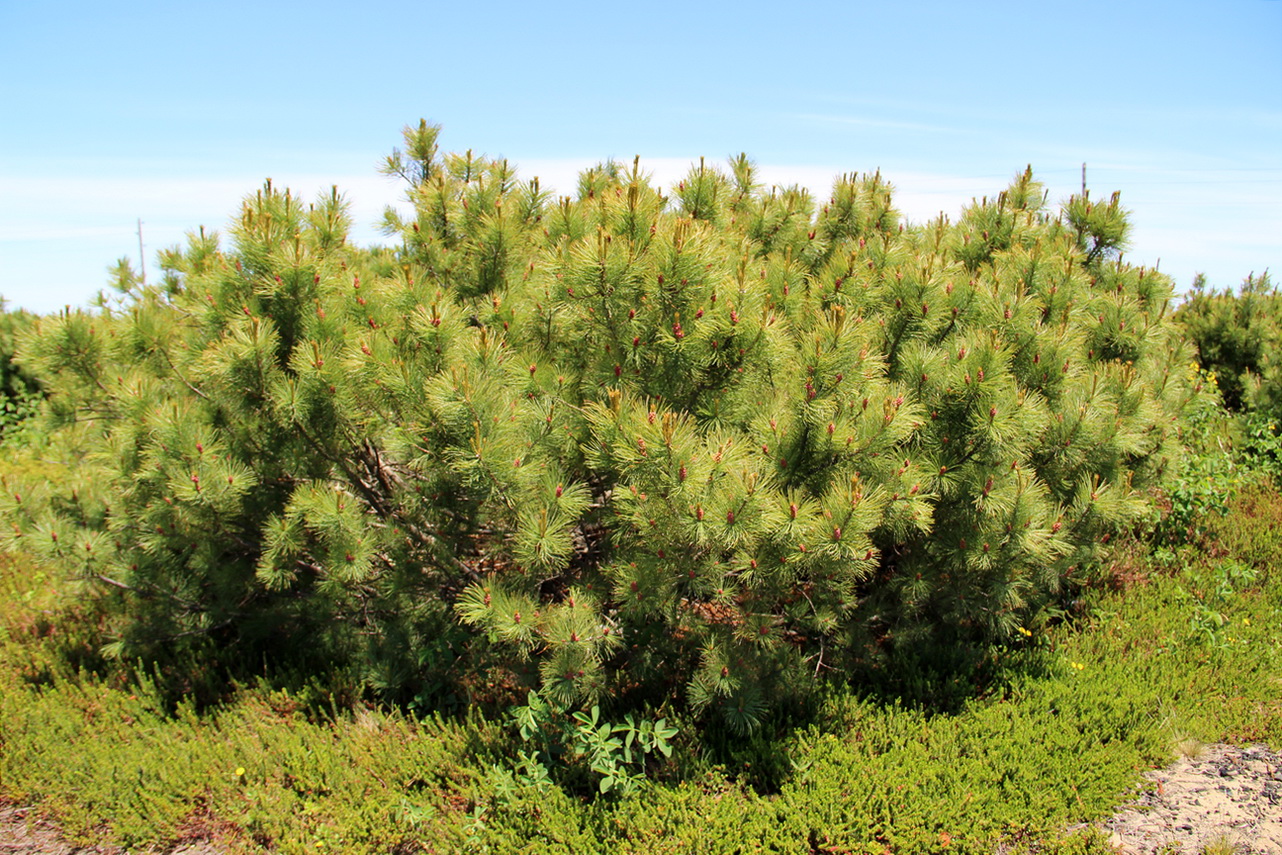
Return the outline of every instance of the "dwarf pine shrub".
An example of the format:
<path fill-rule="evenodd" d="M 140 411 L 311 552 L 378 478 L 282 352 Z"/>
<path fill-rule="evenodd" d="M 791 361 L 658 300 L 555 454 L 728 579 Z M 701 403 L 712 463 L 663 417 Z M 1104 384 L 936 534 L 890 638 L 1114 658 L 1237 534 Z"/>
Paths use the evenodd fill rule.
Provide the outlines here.
<path fill-rule="evenodd" d="M 1176 319 L 1185 329 L 1196 349 L 1200 368 L 1214 375 L 1227 408 L 1234 411 L 1257 409 L 1271 419 L 1282 411 L 1282 366 L 1278 362 L 1278 350 L 1282 343 L 1282 299 L 1266 272 L 1248 276 L 1238 291 L 1206 289 L 1204 279 L 1199 276 L 1185 301 L 1176 312 Z"/>
<path fill-rule="evenodd" d="M 606 163 L 583 173 L 575 196 L 555 198 L 503 161 L 437 152 L 437 128 L 422 122 L 385 166 L 405 180 L 411 213 L 385 215 L 398 249 L 360 249 L 347 242 L 348 215 L 337 190 L 309 205 L 270 184 L 247 198 L 226 239 L 203 229 L 163 256 L 164 282 L 134 291 L 126 307 L 41 318 L 26 350 L 52 390 L 46 416 L 73 467 L 65 488 L 5 485 L 4 517 L 15 522 L 10 544 L 67 567 L 119 599 L 118 654 L 134 656 L 202 637 L 248 657 L 310 653 L 357 663 L 372 686 L 414 694 L 450 673 L 459 685 L 492 682 L 495 661 L 536 681 L 541 695 L 564 709 L 634 693 L 651 701 L 674 696 L 750 730 L 771 701 L 893 652 L 1006 639 L 1051 605 L 1114 530 L 1143 510 L 1139 489 L 1166 466 L 1188 389 L 1188 355 L 1169 321 L 1170 281 L 1120 260 L 1128 223 L 1119 202 L 1076 197 L 1054 212 L 1030 170 L 952 220 L 906 226 L 881 175 L 842 175 L 820 204 L 801 188 L 764 187 L 746 156 L 719 170 L 701 162 L 665 197 L 638 167 Z"/>

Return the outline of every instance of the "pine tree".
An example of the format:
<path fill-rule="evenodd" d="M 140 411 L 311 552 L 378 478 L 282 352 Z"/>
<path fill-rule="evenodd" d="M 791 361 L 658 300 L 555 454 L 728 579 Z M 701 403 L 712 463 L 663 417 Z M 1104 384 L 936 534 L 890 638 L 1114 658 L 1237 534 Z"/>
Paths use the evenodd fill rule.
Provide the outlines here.
<path fill-rule="evenodd" d="M 765 188 L 745 155 L 723 172 L 700 161 L 666 198 L 639 167 L 607 162 L 583 173 L 575 197 L 554 198 L 501 160 L 438 153 L 438 129 L 422 122 L 384 167 L 404 179 L 413 214 L 384 217 L 400 248 L 361 250 L 347 243 L 347 211 L 337 191 L 308 206 L 269 184 L 247 200 L 227 243 L 204 230 L 164 257 L 165 282 L 135 291 L 127 308 L 43 318 L 29 349 L 55 388 L 48 415 L 83 457 L 78 493 L 7 492 L 6 517 L 20 522 L 12 544 L 65 563 L 123 596 L 121 652 L 129 655 L 198 634 L 253 652 L 289 641 L 365 664 L 371 685 L 415 691 L 451 668 L 477 666 L 487 652 L 523 663 L 563 708 L 633 692 L 675 695 L 748 731 L 775 698 L 793 696 L 865 658 L 922 645 L 1003 640 L 1040 615 L 1116 529 L 1143 511 L 1140 488 L 1167 464 L 1188 388 L 1183 347 L 1169 320 L 1170 283 L 1159 273 L 1121 263 L 1128 221 L 1120 206 L 1073 198 L 1055 215 L 1029 170 L 995 198 L 972 203 L 957 220 L 905 226 L 881 175 L 841 176 L 822 207 L 802 188 Z"/>

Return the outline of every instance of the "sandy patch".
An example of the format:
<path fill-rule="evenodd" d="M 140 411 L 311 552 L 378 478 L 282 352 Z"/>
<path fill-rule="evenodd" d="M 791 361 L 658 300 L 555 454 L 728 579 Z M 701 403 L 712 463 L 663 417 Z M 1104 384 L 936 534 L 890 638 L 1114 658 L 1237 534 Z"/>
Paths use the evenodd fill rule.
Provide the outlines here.
<path fill-rule="evenodd" d="M 1282 755 L 1262 745 L 1248 746 L 1209 745 L 1196 756 L 1180 760 L 1172 766 L 1147 773 L 1143 776 L 1155 785 L 1129 807 L 1103 824 L 1123 855 L 1149 855 L 1153 853 L 1199 853 L 1208 845 L 1231 843 L 1235 855 L 1282 855 Z"/>

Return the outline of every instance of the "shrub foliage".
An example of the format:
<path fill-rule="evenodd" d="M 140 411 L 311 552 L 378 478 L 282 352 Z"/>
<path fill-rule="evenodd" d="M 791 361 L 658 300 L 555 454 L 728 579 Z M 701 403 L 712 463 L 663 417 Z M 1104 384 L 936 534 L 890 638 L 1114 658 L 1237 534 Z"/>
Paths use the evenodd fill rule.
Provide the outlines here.
<path fill-rule="evenodd" d="M 1 296 L 0 299 L 0 440 L 13 435 L 16 430 L 35 409 L 41 393 L 41 385 L 33 374 L 15 361 L 17 341 L 22 332 L 33 323 L 33 315 L 24 311 L 7 311 Z"/>
<path fill-rule="evenodd" d="M 841 176 L 821 206 L 802 188 L 763 187 L 746 156 L 719 170 L 700 163 L 665 197 L 635 164 L 604 163 L 582 174 L 575 197 L 555 198 L 499 160 L 437 152 L 437 127 L 419 124 L 385 166 L 405 180 L 411 213 L 385 216 L 399 249 L 358 249 L 347 242 L 348 215 L 337 191 L 309 205 L 269 184 L 247 199 L 226 240 L 203 230 L 163 257 L 165 280 L 119 308 L 41 318 L 27 355 L 52 388 L 46 415 L 75 470 L 65 490 L 11 484 L 4 499 L 16 546 L 62 563 L 120 599 L 119 654 L 140 655 L 202 636 L 249 656 L 303 649 L 361 664 L 371 685 L 427 693 L 447 673 L 514 661 L 562 708 L 632 693 L 650 700 L 674 695 L 750 730 L 771 698 L 793 696 L 822 676 L 925 645 L 985 643 L 1033 623 L 1116 527 L 1143 511 L 1138 489 L 1166 465 L 1189 385 L 1165 276 L 1121 262 L 1128 221 L 1118 202 L 1074 197 L 1053 213 L 1030 169 L 997 196 L 970 204 L 958 219 L 905 227 L 881 175 Z"/>
<path fill-rule="evenodd" d="M 1250 275 L 1243 283 L 1240 291 L 1207 291 L 1200 276 L 1187 299 L 1176 312 L 1176 319 L 1185 327 L 1188 336 L 1196 347 L 1201 368 L 1215 374 L 1226 407 L 1235 411 L 1251 409 L 1274 414 L 1282 412 L 1282 365 L 1279 361 L 1279 350 L 1282 346 L 1282 299 L 1266 272 L 1260 276 Z"/>

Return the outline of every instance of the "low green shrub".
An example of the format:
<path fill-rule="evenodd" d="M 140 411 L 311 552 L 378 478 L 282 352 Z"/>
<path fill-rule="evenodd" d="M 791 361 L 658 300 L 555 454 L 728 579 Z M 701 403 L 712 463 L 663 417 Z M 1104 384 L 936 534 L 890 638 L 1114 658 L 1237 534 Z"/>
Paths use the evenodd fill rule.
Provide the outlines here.
<path fill-rule="evenodd" d="M 1148 537 L 1160 545 L 1203 544 L 1218 521 L 1228 513 L 1231 503 L 1244 481 L 1244 472 L 1238 456 L 1230 451 L 1217 451 L 1202 455 L 1190 456 L 1164 482 L 1145 530 Z"/>
<path fill-rule="evenodd" d="M 495 767 L 493 779 L 499 798 L 512 798 L 519 787 L 545 791 L 555 783 L 573 788 L 575 779 L 591 778 L 589 792 L 629 794 L 635 791 L 646 778 L 646 761 L 657 762 L 672 755 L 671 740 L 679 730 L 664 719 L 635 718 L 630 712 L 618 723 L 601 720 L 600 707 L 594 706 L 588 711 L 565 711 L 530 691 L 525 705 L 513 709 L 512 715 L 522 742 L 530 748 L 521 748 L 514 763 Z"/>
<path fill-rule="evenodd" d="M 1252 411 L 1239 418 L 1240 428 L 1243 435 L 1240 441 L 1241 454 L 1244 465 L 1252 471 L 1273 479 L 1275 483 L 1282 482 L 1282 434 L 1279 430 L 1278 413 Z"/>
<path fill-rule="evenodd" d="M 1248 564 L 1264 579 L 1277 576 L 1282 568 L 1282 500 L 1273 480 L 1246 485 L 1230 503 L 1228 515 L 1211 518 L 1207 522 L 1210 540 L 1231 559 Z"/>

